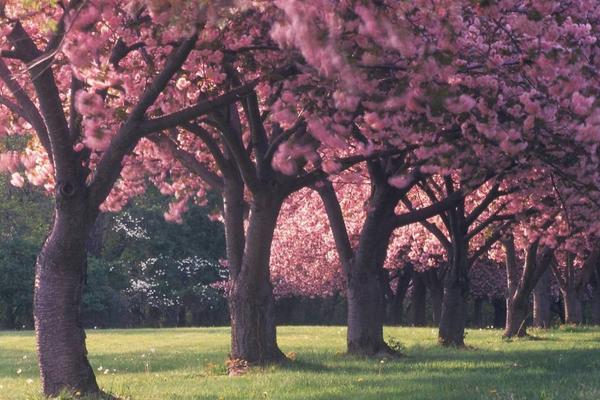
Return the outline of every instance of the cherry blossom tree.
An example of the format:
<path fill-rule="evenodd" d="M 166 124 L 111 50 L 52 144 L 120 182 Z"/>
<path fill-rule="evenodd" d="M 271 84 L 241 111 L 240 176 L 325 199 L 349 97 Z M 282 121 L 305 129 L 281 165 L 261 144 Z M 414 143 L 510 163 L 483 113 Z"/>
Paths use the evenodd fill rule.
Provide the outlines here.
<path fill-rule="evenodd" d="M 193 99 L 183 102 L 166 100 L 165 96 L 177 89 L 173 78 L 192 65 L 185 63 L 190 54 L 199 52 L 196 45 L 204 27 L 216 18 L 224 4 L 217 2 L 210 6 L 179 2 L 179 9 L 168 4 L 109 1 L 95 2 L 73 0 L 67 3 L 2 1 L 0 11 L 0 107 L 2 111 L 2 128 L 6 134 L 30 134 L 34 139 L 22 155 L 12 153 L 2 154 L 2 169 L 13 171 L 12 183 L 19 186 L 25 183 L 20 168 L 31 183 L 45 186 L 54 196 L 56 205 L 53 226 L 37 260 L 34 308 L 37 344 L 43 390 L 46 395 L 55 395 L 64 390 L 86 394 L 100 391 L 86 355 L 85 335 L 81 325 L 81 297 L 85 279 L 86 264 L 85 241 L 100 211 L 115 209 L 122 203 L 123 193 L 144 190 L 139 184 L 126 187 L 119 179 L 120 174 L 136 175 L 137 165 L 128 163 L 130 154 L 143 136 L 192 120 L 234 100 L 249 87 L 237 89 L 212 99 Z"/>
<path fill-rule="evenodd" d="M 507 229 L 515 215 L 505 212 L 507 204 L 502 198 L 511 191 L 500 182 L 489 182 L 484 178 L 484 182 L 469 182 L 469 180 L 450 175 L 438 179 L 432 178 L 420 185 L 424 201 L 417 196 L 412 199 L 406 197 L 404 201 L 408 208 L 412 209 L 415 202 L 438 202 L 446 196 L 452 195 L 457 190 L 465 191 L 462 187 L 475 184 L 475 190 L 471 190 L 471 194 L 462 198 L 456 205 L 441 213 L 436 222 L 421 221 L 422 225 L 426 228 L 445 250 L 448 263 L 442 270 L 443 296 L 439 330 L 439 340 L 442 345 L 464 346 L 464 336 L 467 296 L 469 292 L 469 271 L 476 260 L 487 252 L 501 238 L 503 231 Z"/>

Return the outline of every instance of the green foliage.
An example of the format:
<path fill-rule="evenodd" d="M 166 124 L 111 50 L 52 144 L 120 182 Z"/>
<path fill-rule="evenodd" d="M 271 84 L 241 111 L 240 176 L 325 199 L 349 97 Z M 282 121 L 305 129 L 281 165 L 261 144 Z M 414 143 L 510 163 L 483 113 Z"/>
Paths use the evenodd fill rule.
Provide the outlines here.
<path fill-rule="evenodd" d="M 0 325 L 11 329 L 16 327 L 25 328 L 33 328 L 32 315 L 33 280 L 34 274 L 34 268 L 36 256 L 36 249 L 32 244 L 22 240 L 15 239 L 15 240 L 0 242 L 0 292 Z"/>
<path fill-rule="evenodd" d="M 86 314 L 94 319 L 86 318 L 86 326 L 163 325 L 212 324 L 223 321 L 227 316 L 226 304 L 222 294 L 211 285 L 227 278 L 219 262 L 225 255 L 225 240 L 222 224 L 208 220 L 208 211 L 217 206 L 213 200 L 207 207 L 192 206 L 185 215 L 183 224 L 174 224 L 165 222 L 163 215 L 168 206 L 167 200 L 156 189 L 151 189 L 119 214 L 111 215 L 103 239 L 103 249 L 98 259 L 92 262 L 88 277 L 88 293 L 84 299 Z M 123 311 L 129 312 L 129 321 L 121 321 L 110 314 L 123 315 Z"/>
<path fill-rule="evenodd" d="M 33 324 L 32 315 L 32 303 L 35 260 L 49 226 L 52 204 L 40 191 L 29 187 L 18 189 L 9 184 L 7 176 L 0 176 L 0 327 L 11 329 L 18 328 L 32 328 Z"/>
<path fill-rule="evenodd" d="M 391 336 L 389 337 L 388 337 L 386 341 L 389 347 L 393 350 L 399 354 L 405 354 L 406 350 L 406 346 L 398 339 L 395 337 Z"/>

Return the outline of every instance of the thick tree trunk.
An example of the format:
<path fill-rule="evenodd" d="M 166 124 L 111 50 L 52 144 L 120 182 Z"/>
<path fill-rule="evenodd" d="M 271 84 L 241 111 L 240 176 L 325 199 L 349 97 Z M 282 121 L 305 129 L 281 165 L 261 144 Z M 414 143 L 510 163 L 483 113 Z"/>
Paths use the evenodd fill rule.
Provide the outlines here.
<path fill-rule="evenodd" d="M 361 274 L 361 279 L 348 285 L 347 291 L 348 305 L 348 329 L 347 344 L 349 353 L 368 355 L 374 355 L 378 353 L 388 351 L 388 348 L 383 339 L 383 321 L 384 299 L 380 281 L 374 274 Z"/>
<path fill-rule="evenodd" d="M 368 213 L 362 228 L 356 252 L 351 246 L 340 205 L 331 184 L 325 185 L 318 190 L 324 203 L 338 252 L 345 275 L 347 287 L 348 315 L 347 348 L 349 353 L 370 356 L 383 353 L 390 354 L 394 353 L 383 339 L 383 326 L 385 315 L 385 288 L 382 283 L 383 264 L 385 260 L 390 237 L 395 227 L 395 215 L 394 210 L 402 193 L 388 185 L 387 178 L 374 182 Z"/>
<path fill-rule="evenodd" d="M 517 263 L 516 250 L 514 244 L 512 237 L 504 242 L 504 245 L 506 254 L 507 284 L 508 293 L 506 302 L 507 306 L 507 313 L 505 329 L 503 336 L 508 338 L 516 336 L 526 336 L 526 325 L 530 310 L 529 298 L 533 290 L 544 272 L 548 270 L 550 262 L 553 256 L 553 251 L 549 248 L 544 248 L 538 255 L 539 240 L 532 243 L 527 248 L 525 264 L 523 268 L 519 269 Z"/>
<path fill-rule="evenodd" d="M 53 228 L 38 257 L 36 268 L 34 307 L 36 338 L 42 385 L 45 395 L 54 396 L 65 390 L 75 393 L 87 394 L 100 392 L 93 371 L 88 361 L 84 332 L 81 320 L 81 304 L 86 275 L 87 260 L 85 249 L 85 243 L 88 233 L 80 213 L 67 213 L 58 211 L 55 216 Z"/>
<path fill-rule="evenodd" d="M 503 334 L 504 337 L 523 337 L 527 335 L 526 326 L 526 322 L 529 312 L 529 302 L 521 296 L 516 296 L 507 300 L 507 310 L 505 330 Z"/>
<path fill-rule="evenodd" d="M 347 342 L 348 352 L 354 354 L 367 355 L 390 354 L 394 353 L 385 342 L 383 336 L 383 326 L 385 315 L 385 289 L 382 285 L 381 276 L 389 242 L 393 229 L 388 223 L 393 220 L 395 207 L 398 201 L 396 189 L 382 185 L 376 189 L 371 200 L 371 209 L 362 228 L 356 255 L 348 267 L 347 280 L 348 322 Z"/>
<path fill-rule="evenodd" d="M 455 280 L 454 282 L 449 282 L 445 285 L 443 299 L 442 312 L 439 329 L 439 343 L 445 346 L 464 346 L 465 314 L 465 306 L 464 287 L 459 281 Z"/>
<path fill-rule="evenodd" d="M 583 319 L 582 309 L 582 305 L 580 297 L 578 292 L 574 289 L 568 289 L 561 292 L 563 296 L 564 303 L 565 317 L 565 323 L 578 325 L 582 323 Z"/>
<path fill-rule="evenodd" d="M 464 223 L 463 212 L 456 212 L 452 217 L 453 230 L 452 257 L 451 263 L 444 276 L 444 290 L 441 316 L 439 330 L 438 339 L 441 344 L 445 346 L 464 346 L 464 335 L 466 319 L 466 296 L 468 292 L 468 242 L 463 238 L 466 233 Z"/>
<path fill-rule="evenodd" d="M 547 329 L 550 327 L 551 313 L 550 288 L 550 271 L 546 271 L 540 279 L 533 292 L 533 326 L 537 328 Z"/>
<path fill-rule="evenodd" d="M 413 322 L 413 326 L 426 326 L 426 289 L 425 283 L 422 277 L 422 273 L 415 272 L 413 273 L 412 288 L 412 302 Z"/>
<path fill-rule="evenodd" d="M 240 271 L 232 277 L 229 297 L 232 331 L 232 339 L 231 358 L 244 360 L 251 364 L 264 364 L 283 360 L 285 357 L 278 347 L 276 337 L 275 303 L 270 278 L 269 268 L 271 245 L 278 215 L 281 205 L 281 201 L 270 195 L 255 196 L 252 206 L 243 257 Z"/>

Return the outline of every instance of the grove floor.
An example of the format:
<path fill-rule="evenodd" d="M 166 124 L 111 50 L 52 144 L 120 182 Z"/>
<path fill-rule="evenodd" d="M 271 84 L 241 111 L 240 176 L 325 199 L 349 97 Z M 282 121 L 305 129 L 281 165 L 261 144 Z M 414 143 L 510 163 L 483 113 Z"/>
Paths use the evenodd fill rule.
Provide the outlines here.
<path fill-rule="evenodd" d="M 88 332 L 88 350 L 101 387 L 121 397 L 135 400 L 258 399 L 331 400 L 335 399 L 396 400 L 545 399 L 600 399 L 600 328 L 568 328 L 546 331 L 532 331 L 537 339 L 503 341 L 499 330 L 469 330 L 466 339 L 471 348 L 461 350 L 440 348 L 436 342 L 437 329 L 428 328 L 386 328 L 385 336 L 402 344 L 407 357 L 397 360 L 355 358 L 344 355 L 345 327 L 289 327 L 278 328 L 279 346 L 294 360 L 284 365 L 255 369 L 240 377 L 226 377 L 225 362 L 229 346 L 229 328 L 144 329 L 138 330 L 101 330 Z M 39 380 L 32 332 L 0 332 L 0 400 L 39 399 Z"/>

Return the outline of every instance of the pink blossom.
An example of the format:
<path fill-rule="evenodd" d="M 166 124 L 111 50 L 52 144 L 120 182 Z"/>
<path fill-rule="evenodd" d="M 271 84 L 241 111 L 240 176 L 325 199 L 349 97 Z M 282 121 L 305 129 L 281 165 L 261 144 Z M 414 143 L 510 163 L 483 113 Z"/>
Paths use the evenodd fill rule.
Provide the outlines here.
<path fill-rule="evenodd" d="M 11 175 L 11 179 L 10 182 L 13 186 L 21 188 L 22 187 L 23 187 L 25 181 L 21 174 L 17 172 L 15 172 Z"/>

